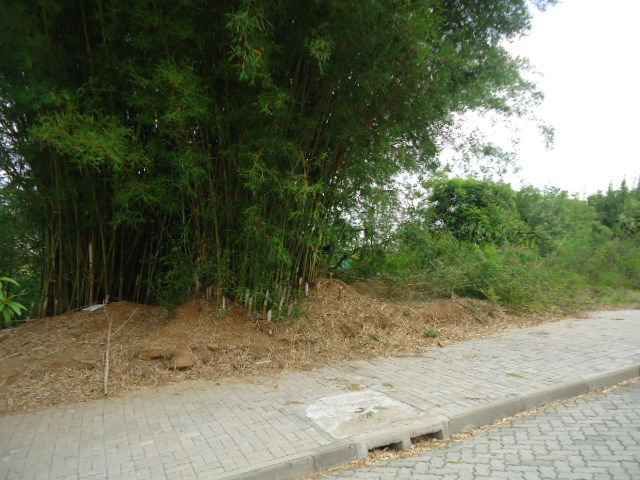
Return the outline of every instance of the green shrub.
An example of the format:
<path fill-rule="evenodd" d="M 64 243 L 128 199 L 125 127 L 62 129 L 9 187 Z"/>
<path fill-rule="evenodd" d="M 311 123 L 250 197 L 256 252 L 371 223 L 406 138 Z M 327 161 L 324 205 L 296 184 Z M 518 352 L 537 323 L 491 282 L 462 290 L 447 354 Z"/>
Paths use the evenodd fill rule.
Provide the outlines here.
<path fill-rule="evenodd" d="M 8 277 L 0 277 L 0 318 L 2 321 L 2 327 L 7 328 L 13 326 L 24 312 L 26 311 L 26 307 L 20 303 L 16 301 L 18 294 L 10 292 L 12 288 L 18 288 L 19 286 L 18 282 Z"/>
<path fill-rule="evenodd" d="M 440 336 L 440 331 L 432 327 L 430 327 L 425 330 L 423 334 L 425 338 L 436 338 Z"/>
<path fill-rule="evenodd" d="M 433 298 L 459 296 L 481 298 L 518 310 L 532 311 L 556 308 L 582 308 L 601 303 L 632 303 L 637 296 L 632 291 L 640 289 L 640 241 L 630 226 L 634 217 L 623 217 L 628 228 L 611 227 L 599 220 L 597 210 L 590 203 L 553 188 L 542 191 L 529 187 L 516 193 L 507 185 L 475 180 L 445 180 L 428 183 L 431 190 L 427 203 L 408 212 L 408 219 L 400 225 L 389 241 L 362 251 L 355 261 L 353 272 L 362 276 L 374 276 L 387 280 L 392 292 L 413 297 Z M 636 205 L 626 199 L 627 211 Z M 626 194 L 640 196 L 640 190 Z"/>
<path fill-rule="evenodd" d="M 517 208 L 515 191 L 507 184 L 471 179 L 454 179 L 436 180 L 427 185 L 432 189 L 429 197 L 430 205 L 431 228 L 437 230 L 448 231 L 460 240 L 481 244 L 485 243 L 504 244 L 521 240 L 526 229 L 526 225 L 523 221 Z"/>
<path fill-rule="evenodd" d="M 417 294 L 423 298 L 437 298 L 459 296 L 485 299 L 520 311 L 537 311 L 557 307 L 574 307 L 580 302 L 593 297 L 595 291 L 620 287 L 632 288 L 638 277 L 640 258 L 637 251 L 621 255 L 622 246 L 613 241 L 594 249 L 582 244 L 567 244 L 562 251 L 552 256 L 543 257 L 536 248 L 524 245 L 482 245 L 458 240 L 448 233 L 413 232 L 407 236 L 405 231 L 405 238 L 398 243 L 393 251 L 387 251 L 382 258 L 377 276 L 388 280 L 400 294 Z"/>
<path fill-rule="evenodd" d="M 174 248 L 171 253 L 164 258 L 162 262 L 162 269 L 157 279 L 155 295 L 160 304 L 170 308 L 174 308 L 187 300 L 193 291 L 196 278 L 197 278 L 197 271 L 191 257 L 178 248 Z"/>

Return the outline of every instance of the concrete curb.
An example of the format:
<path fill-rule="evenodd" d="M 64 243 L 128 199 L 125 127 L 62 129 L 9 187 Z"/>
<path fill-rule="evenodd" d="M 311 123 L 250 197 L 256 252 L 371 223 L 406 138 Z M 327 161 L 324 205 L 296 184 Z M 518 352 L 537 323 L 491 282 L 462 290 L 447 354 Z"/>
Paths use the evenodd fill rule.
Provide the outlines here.
<path fill-rule="evenodd" d="M 397 422 L 390 428 L 375 432 L 354 437 L 360 458 L 366 458 L 370 450 L 387 446 L 392 446 L 402 450 L 411 448 L 413 439 L 427 436 L 437 438 L 444 438 L 446 435 L 448 418 L 441 416 L 429 417 L 424 420 L 417 420 L 406 422 Z"/>
<path fill-rule="evenodd" d="M 550 402 L 568 399 L 603 388 L 610 387 L 627 380 L 640 377 L 640 365 L 628 367 L 535 391 L 528 394 L 499 401 L 480 407 L 472 409 L 460 415 L 450 418 L 442 416 L 430 417 L 420 420 L 398 423 L 387 429 L 357 436 L 346 441 L 291 458 L 279 460 L 270 465 L 244 472 L 221 477 L 225 480 L 294 480 L 366 457 L 371 449 L 390 446 L 402 449 L 410 448 L 413 440 L 419 437 L 430 436 L 437 438 L 447 438 L 453 434 L 492 424 L 503 418 L 538 407 Z"/>
<path fill-rule="evenodd" d="M 493 424 L 498 420 L 525 411 L 538 407 L 550 402 L 568 399 L 603 388 L 610 387 L 620 383 L 640 376 L 640 365 L 637 365 L 589 377 L 576 381 L 554 386 L 525 395 L 495 402 L 491 404 L 477 408 L 451 418 L 448 423 L 448 434 L 453 434 L 468 431 L 478 427 Z"/>
<path fill-rule="evenodd" d="M 337 445 L 333 445 L 285 460 L 280 460 L 271 465 L 264 466 L 254 470 L 222 477 L 225 480 L 284 480 L 301 479 L 308 475 L 341 465 L 346 464 L 361 458 L 361 449 L 354 441 Z"/>

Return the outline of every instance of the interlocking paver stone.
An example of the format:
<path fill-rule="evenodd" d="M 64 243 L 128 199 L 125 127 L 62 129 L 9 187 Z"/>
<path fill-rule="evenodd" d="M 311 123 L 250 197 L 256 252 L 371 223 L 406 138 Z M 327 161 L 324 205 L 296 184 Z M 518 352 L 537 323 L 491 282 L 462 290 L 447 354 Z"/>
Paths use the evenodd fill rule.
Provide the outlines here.
<path fill-rule="evenodd" d="M 593 313 L 589 319 L 561 321 L 440 348 L 421 355 L 350 362 L 309 372 L 290 373 L 243 382 L 188 383 L 116 398 L 43 410 L 32 413 L 0 417 L 0 480 L 41 478 L 78 480 L 91 478 L 118 479 L 172 479 L 177 478 L 214 479 L 236 474 L 335 444 L 338 440 L 306 416 L 306 408 L 324 398 L 345 394 L 354 383 L 407 404 L 423 418 L 438 415 L 453 416 L 486 404 L 587 377 L 640 364 L 640 310 Z M 544 436 L 558 425 L 596 418 L 589 426 L 600 435 L 617 428 L 617 422 L 601 418 L 601 410 L 595 407 L 590 411 L 580 411 L 537 426 L 530 431 L 515 431 L 499 441 L 506 455 L 496 464 L 505 468 L 518 461 L 525 466 L 530 459 L 517 454 L 518 435 L 535 439 L 538 449 L 526 453 L 538 459 L 547 456 L 547 467 L 554 468 L 554 456 L 563 451 L 563 459 L 572 458 L 574 470 L 566 470 L 567 475 L 580 475 L 585 459 L 579 454 L 587 449 L 615 461 L 618 468 L 628 472 L 620 449 L 636 439 L 631 434 L 589 444 L 594 432 L 573 430 L 549 439 Z M 466 469 L 463 457 L 449 475 L 457 479 L 482 474 Z M 481 447 L 489 452 L 496 446 L 489 441 Z M 532 471 L 524 470 L 516 478 L 526 478 Z M 587 442 L 578 450 L 572 449 L 576 442 Z"/>
<path fill-rule="evenodd" d="M 407 479 L 420 480 L 453 480 L 510 479 L 543 480 L 547 479 L 628 480 L 640 478 L 640 381 L 635 381 L 628 385 L 615 389 L 609 393 L 583 397 L 575 401 L 567 401 L 530 416 L 519 417 L 509 425 L 479 434 L 475 437 L 407 459 L 391 461 L 357 470 L 348 470 L 325 478 L 329 480 L 365 479 L 376 480 Z M 537 447 L 548 444 L 561 445 L 558 449 L 541 449 Z M 606 429 L 598 430 L 599 425 L 606 425 Z"/>

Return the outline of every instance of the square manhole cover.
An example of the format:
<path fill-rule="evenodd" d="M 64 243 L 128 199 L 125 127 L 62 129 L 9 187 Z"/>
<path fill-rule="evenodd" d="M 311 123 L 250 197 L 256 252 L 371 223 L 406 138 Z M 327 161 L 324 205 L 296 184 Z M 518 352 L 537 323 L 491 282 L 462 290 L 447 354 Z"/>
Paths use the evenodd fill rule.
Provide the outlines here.
<path fill-rule="evenodd" d="M 384 394 L 373 390 L 365 390 L 356 392 L 348 393 L 322 398 L 307 407 L 306 415 L 324 430 L 336 438 L 342 438 L 371 431 L 388 424 L 401 420 L 411 419 L 421 414 L 419 410 L 405 403 L 395 400 Z"/>

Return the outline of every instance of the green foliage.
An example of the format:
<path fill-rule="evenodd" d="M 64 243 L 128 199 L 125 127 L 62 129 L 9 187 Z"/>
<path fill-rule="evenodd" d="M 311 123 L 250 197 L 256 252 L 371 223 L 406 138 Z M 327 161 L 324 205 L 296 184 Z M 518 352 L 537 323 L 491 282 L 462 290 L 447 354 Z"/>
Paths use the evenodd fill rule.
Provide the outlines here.
<path fill-rule="evenodd" d="M 590 205 L 593 206 L 598 215 L 601 222 L 618 234 L 627 238 L 637 238 L 640 233 L 640 183 L 635 190 L 629 190 L 625 181 L 623 181 L 617 190 L 610 186 L 606 194 L 599 192 L 588 199 Z"/>
<path fill-rule="evenodd" d="M 460 240 L 481 244 L 487 243 L 502 244 L 519 241 L 524 231 L 524 225 L 517 210 L 515 193 L 508 185 L 472 179 L 455 179 L 451 180 L 438 180 L 430 184 L 431 193 L 429 200 L 432 205 L 429 211 L 431 217 L 430 221 L 433 229 L 447 231 Z"/>
<path fill-rule="evenodd" d="M 408 210 L 407 217 L 382 245 L 362 249 L 353 257 L 356 262 L 351 273 L 363 276 L 372 275 L 389 280 L 400 294 L 419 294 L 427 298 L 462 296 L 486 299 L 516 310 L 534 311 L 562 307 L 571 308 L 582 307 L 599 302 L 629 301 L 635 296 L 625 293 L 640 290 L 640 242 L 623 229 L 611 229 L 600 223 L 597 212 L 591 204 L 555 189 L 538 190 L 530 187 L 515 193 L 509 186 L 474 180 L 438 180 L 424 204 Z M 377 252 L 375 260 L 368 258 L 371 251 Z"/>
<path fill-rule="evenodd" d="M 150 302 L 176 300 L 213 286 L 235 295 L 248 289 L 258 295 L 287 299 L 337 259 L 326 250 L 348 252 L 352 246 L 335 242 L 348 236 L 344 226 L 351 212 L 376 194 L 371 184 L 383 189 L 399 171 L 433 169 L 439 136 L 456 113 L 476 107 L 517 114 L 539 95 L 520 74 L 524 63 L 509 56 L 502 43 L 528 30 L 530 17 L 527 0 L 406 1 L 402 2 L 269 0 L 202 2 L 151 2 L 140 0 L 22 2 L 6 0 L 0 22 L 0 174 L 17 191 L 39 237 L 42 313 L 49 314 L 111 298 Z M 458 231 L 484 241 L 511 240 L 510 233 L 500 232 L 486 222 L 509 220 L 499 208 L 467 233 L 461 224 Z M 369 244 L 379 243 L 372 227 L 366 226 Z M 539 8 L 554 2 L 537 0 Z"/>
<path fill-rule="evenodd" d="M 436 338 L 440 336 L 440 331 L 432 327 L 429 327 L 424 331 L 423 336 L 426 338 Z"/>
<path fill-rule="evenodd" d="M 121 125 L 113 118 L 96 119 L 95 117 L 73 111 L 66 111 L 41 117 L 39 123 L 31 129 L 30 134 L 32 139 L 44 148 L 48 148 L 52 151 L 65 156 L 81 171 L 95 171 L 108 170 L 121 171 L 125 166 L 136 167 L 136 161 L 131 159 L 135 149 L 131 142 L 131 132 Z"/>
<path fill-rule="evenodd" d="M 39 283 L 40 239 L 38 233 L 35 229 L 33 219 L 29 217 L 23 206 L 21 192 L 0 185 L 0 272 L 20 283 L 22 289 L 21 300 L 31 312 L 39 300 Z"/>
<path fill-rule="evenodd" d="M 162 271 L 155 285 L 156 291 L 154 296 L 160 304 L 173 308 L 185 302 L 188 298 L 194 287 L 194 282 L 197 278 L 196 271 L 192 263 L 191 256 L 177 248 L 168 255 L 163 258 Z"/>
<path fill-rule="evenodd" d="M 527 226 L 527 235 L 540 250 L 542 255 L 547 255 L 557 250 L 563 242 L 588 242 L 598 229 L 602 230 L 602 226 L 598 221 L 596 212 L 585 202 L 576 198 L 571 198 L 567 193 L 556 188 L 550 188 L 540 191 L 532 187 L 525 187 L 516 194 L 517 209 Z"/>
<path fill-rule="evenodd" d="M 7 277 L 0 277 L 0 317 L 3 327 L 7 328 L 13 326 L 21 315 L 26 311 L 26 307 L 20 303 L 16 301 L 18 295 L 10 291 L 12 287 L 16 288 L 20 287 L 17 281 Z"/>
<path fill-rule="evenodd" d="M 413 292 L 418 292 L 427 298 L 457 296 L 463 296 L 485 299 L 518 309 L 531 310 L 554 304 L 561 289 L 552 278 L 556 271 L 540 258 L 535 251 L 523 246 L 497 245 L 490 244 L 478 245 L 471 242 L 458 240 L 449 233 L 431 233 L 425 232 L 419 238 L 419 242 L 412 245 L 401 245 L 401 249 L 388 254 L 385 258 L 386 263 L 380 271 L 394 282 L 410 286 Z"/>

